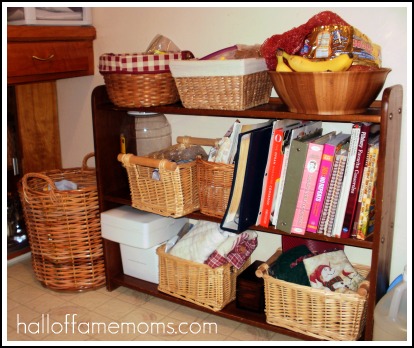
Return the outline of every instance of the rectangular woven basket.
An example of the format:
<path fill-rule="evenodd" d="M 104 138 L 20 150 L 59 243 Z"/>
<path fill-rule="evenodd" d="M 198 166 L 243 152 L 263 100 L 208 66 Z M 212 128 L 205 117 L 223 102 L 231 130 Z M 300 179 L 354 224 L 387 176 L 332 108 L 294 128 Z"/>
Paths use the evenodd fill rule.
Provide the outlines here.
<path fill-rule="evenodd" d="M 119 154 L 118 159 L 126 169 L 128 177 L 132 201 L 131 205 L 135 208 L 164 216 L 178 218 L 193 212 L 199 210 L 200 206 L 197 181 L 197 171 L 195 159 L 189 162 L 177 163 L 164 159 L 159 159 L 141 156 L 136 156 L 132 154 Z M 183 148 L 199 145 L 212 146 L 216 144 L 217 140 L 213 139 L 189 137 L 177 137 L 178 143 L 168 149 L 173 152 L 178 151 Z M 155 169 L 158 173 L 158 180 L 153 177 Z M 165 154 L 165 150 L 161 150 L 161 155 Z"/>
<path fill-rule="evenodd" d="M 234 164 L 229 164 L 210 162 L 197 157 L 197 177 L 200 207 L 201 213 L 210 216 L 221 218 L 223 217 L 227 207 L 233 179 L 234 169 Z"/>
<path fill-rule="evenodd" d="M 188 108 L 205 109 L 232 110 L 245 110 L 268 102 L 273 86 L 267 71 L 263 71 L 250 74 L 235 76 L 208 76 L 186 77 L 174 77 L 181 101 L 184 107 Z"/>
<path fill-rule="evenodd" d="M 158 290 L 173 296 L 196 304 L 210 309 L 214 311 L 218 311 L 222 309 L 236 298 L 236 281 L 239 274 L 250 265 L 250 258 L 246 261 L 242 268 L 238 270 L 230 264 L 223 265 L 214 269 L 207 265 L 183 259 L 172 255 L 165 252 L 165 244 L 157 248 L 157 252 L 159 259 L 159 281 Z"/>
<path fill-rule="evenodd" d="M 325 291 L 277 279 L 268 274 L 268 267 L 272 263 L 268 261 L 257 268 L 256 275 L 264 279 L 265 289 L 265 305 L 266 321 L 271 324 L 323 340 L 342 340 L 346 341 L 357 340 L 361 335 L 366 322 L 367 298 L 358 294 L 347 294 Z M 365 278 L 371 269 L 363 265 L 353 264 L 354 268 Z M 275 260 L 282 253 L 281 249 L 277 249 Z"/>

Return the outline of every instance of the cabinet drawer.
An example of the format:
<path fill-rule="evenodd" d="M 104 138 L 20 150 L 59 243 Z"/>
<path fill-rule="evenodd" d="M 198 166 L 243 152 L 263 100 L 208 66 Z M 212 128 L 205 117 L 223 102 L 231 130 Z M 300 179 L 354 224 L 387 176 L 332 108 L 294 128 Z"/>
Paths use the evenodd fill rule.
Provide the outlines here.
<path fill-rule="evenodd" d="M 66 77 L 71 77 L 88 75 L 92 75 L 94 71 L 93 62 L 93 49 L 92 42 L 88 41 L 63 41 L 59 42 L 32 42 L 28 43 L 12 42 L 8 42 L 8 68 L 7 66 L 8 79 L 14 79 L 18 82 L 24 82 L 34 80 L 48 80 Z"/>

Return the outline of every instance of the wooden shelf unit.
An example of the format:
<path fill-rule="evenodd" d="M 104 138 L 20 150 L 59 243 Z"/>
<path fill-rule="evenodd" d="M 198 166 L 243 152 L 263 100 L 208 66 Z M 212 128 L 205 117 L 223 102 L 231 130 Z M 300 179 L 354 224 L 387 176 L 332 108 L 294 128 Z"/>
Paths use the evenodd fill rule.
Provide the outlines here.
<path fill-rule="evenodd" d="M 367 321 L 362 340 L 373 340 L 373 316 L 376 303 L 386 292 L 389 282 L 396 200 L 396 190 L 398 174 L 402 109 L 402 85 L 395 85 L 384 90 L 381 100 L 376 100 L 364 114 L 336 115 L 311 115 L 290 113 L 279 98 L 271 98 L 268 104 L 242 111 L 186 109 L 180 103 L 158 107 L 138 108 L 133 110 L 156 112 L 170 114 L 269 119 L 276 118 L 291 118 L 307 120 L 320 120 L 327 122 L 348 123 L 365 121 L 381 124 L 380 146 L 380 156 L 378 164 L 376 219 L 375 231 L 372 238 L 364 240 L 333 238 L 310 233 L 298 237 L 337 243 L 371 250 L 370 294 L 368 300 Z M 97 180 L 101 212 L 126 204 L 131 204 L 127 173 L 117 160 L 119 149 L 119 136 L 123 127 L 133 119 L 126 115 L 131 109 L 115 107 L 109 100 L 105 86 L 101 85 L 95 88 L 92 94 L 92 110 Z M 107 288 L 110 292 L 118 287 L 123 286 L 174 302 L 241 322 L 301 339 L 315 340 L 311 337 L 266 323 L 265 316 L 236 308 L 233 302 L 217 313 L 183 300 L 158 292 L 157 285 L 125 275 L 123 271 L 119 243 L 104 239 L 104 249 L 106 266 Z M 276 229 L 252 226 L 251 229 L 280 235 L 288 235 Z M 219 220 L 196 212 L 187 217 L 219 222 Z"/>

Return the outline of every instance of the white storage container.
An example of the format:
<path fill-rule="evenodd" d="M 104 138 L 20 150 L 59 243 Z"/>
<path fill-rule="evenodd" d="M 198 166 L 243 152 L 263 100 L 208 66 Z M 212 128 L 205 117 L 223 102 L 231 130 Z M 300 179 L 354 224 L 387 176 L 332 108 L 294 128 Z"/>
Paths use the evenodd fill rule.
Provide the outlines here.
<path fill-rule="evenodd" d="M 124 274 L 158 284 L 158 257 L 156 253 L 157 247 L 177 234 L 188 221 L 188 218 L 180 218 L 176 219 L 138 210 L 130 206 L 122 206 L 117 208 L 106 211 L 101 214 L 101 229 L 102 237 L 109 240 L 120 243 L 120 248 Z"/>

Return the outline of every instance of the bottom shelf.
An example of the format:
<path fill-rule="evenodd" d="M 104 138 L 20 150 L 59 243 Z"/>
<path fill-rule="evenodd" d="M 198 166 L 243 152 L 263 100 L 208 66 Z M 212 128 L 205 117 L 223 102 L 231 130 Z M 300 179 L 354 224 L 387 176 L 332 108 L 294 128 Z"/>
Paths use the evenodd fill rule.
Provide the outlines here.
<path fill-rule="evenodd" d="M 318 340 L 313 337 L 305 335 L 286 329 L 269 324 L 266 321 L 266 317 L 264 313 L 258 313 L 238 308 L 235 301 L 230 303 L 220 311 L 215 312 L 206 308 L 180 299 L 157 290 L 158 284 L 152 283 L 139 279 L 124 274 L 120 274 L 111 278 L 110 283 L 106 286 L 110 292 L 119 286 L 123 286 L 141 292 L 176 303 L 195 309 L 206 312 L 232 320 L 282 334 L 304 340 Z"/>

